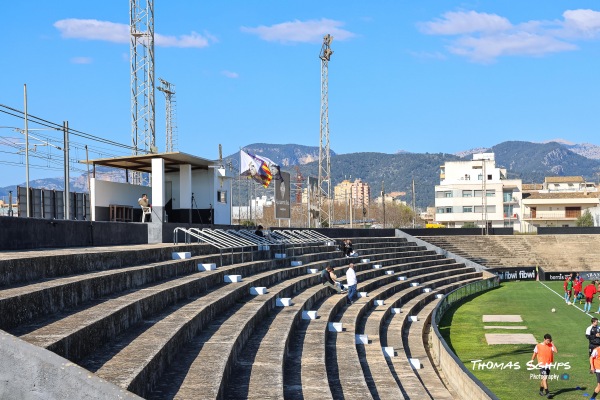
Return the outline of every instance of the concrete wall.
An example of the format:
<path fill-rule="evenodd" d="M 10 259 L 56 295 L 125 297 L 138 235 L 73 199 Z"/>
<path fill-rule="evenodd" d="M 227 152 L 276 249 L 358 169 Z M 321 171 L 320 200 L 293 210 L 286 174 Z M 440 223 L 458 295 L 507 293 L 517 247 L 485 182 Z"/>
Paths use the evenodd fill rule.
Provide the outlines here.
<path fill-rule="evenodd" d="M 433 362 L 437 368 L 446 378 L 446 380 L 457 395 L 459 399 L 470 400 L 499 400 L 499 398 L 492 392 L 468 370 L 462 362 L 451 350 L 441 335 L 435 322 L 436 315 L 439 311 L 441 302 L 434 310 L 431 321 L 431 328 L 429 332 L 430 352 Z M 484 273 L 484 279 L 488 278 L 493 274 Z M 441 315 L 436 317 L 441 320 Z M 447 294 L 445 298 L 451 295 Z"/>
<path fill-rule="evenodd" d="M 441 236 L 460 235 L 482 235 L 482 228 L 423 228 L 421 229 L 402 229 L 402 231 L 407 233 L 413 236 Z M 513 235 L 514 233 L 513 228 L 493 228 L 488 230 L 489 235 Z"/>
<path fill-rule="evenodd" d="M 143 193 L 147 193 L 151 203 L 151 188 L 144 186 L 135 185 L 127 183 L 123 183 L 104 181 L 93 178 L 91 180 L 91 193 L 94 193 L 91 197 L 91 212 L 93 221 L 109 221 L 108 209 L 111 204 L 132 206 L 135 210 L 140 209 L 138 202 Z"/>
<path fill-rule="evenodd" d="M 87 246 L 99 246 L 137 244 L 144 244 L 148 242 L 147 224 L 137 223 L 101 222 L 58 220 L 50 220 L 34 218 L 0 217 L 0 250 L 20 250 L 42 248 L 57 248 Z"/>
<path fill-rule="evenodd" d="M 566 228 L 560 227 L 538 227 L 537 230 L 538 235 L 550 235 L 573 234 L 600 234 L 600 227 L 570 227 Z"/>
<path fill-rule="evenodd" d="M 0 398 L 13 400 L 90 399 L 142 399 L 136 395 L 126 391 L 98 377 L 92 373 L 51 352 L 23 341 L 3 331 L 0 331 L 0 383 Z"/>

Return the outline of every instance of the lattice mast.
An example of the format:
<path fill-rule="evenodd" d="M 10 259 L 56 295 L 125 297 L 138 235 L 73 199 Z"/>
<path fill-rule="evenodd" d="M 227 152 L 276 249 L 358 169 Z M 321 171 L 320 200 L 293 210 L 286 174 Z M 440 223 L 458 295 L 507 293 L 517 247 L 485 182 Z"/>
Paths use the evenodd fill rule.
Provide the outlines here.
<path fill-rule="evenodd" d="M 157 151 L 155 144 L 155 96 L 154 85 L 155 81 L 154 62 L 154 0 L 130 0 L 130 60 L 131 72 L 130 76 L 131 88 L 132 144 L 134 148 L 133 153 L 134 155 Z M 132 184 L 142 184 L 142 174 L 137 172 L 132 174 Z"/>
<path fill-rule="evenodd" d="M 166 103 L 166 143 L 165 152 L 171 152 L 176 151 L 178 146 L 177 141 L 178 138 L 177 131 L 176 106 L 175 85 L 159 77 L 159 79 L 161 86 L 157 88 L 160 91 L 165 95 Z"/>
<path fill-rule="evenodd" d="M 319 191 L 318 201 L 319 205 L 319 216 L 320 226 L 331 227 L 331 186 L 330 163 L 330 145 L 329 132 L 328 109 L 328 63 L 333 52 L 330 47 L 333 37 L 328 34 L 323 37 L 323 43 L 319 57 L 321 60 L 321 98 L 320 121 L 320 138 L 318 183 Z"/>

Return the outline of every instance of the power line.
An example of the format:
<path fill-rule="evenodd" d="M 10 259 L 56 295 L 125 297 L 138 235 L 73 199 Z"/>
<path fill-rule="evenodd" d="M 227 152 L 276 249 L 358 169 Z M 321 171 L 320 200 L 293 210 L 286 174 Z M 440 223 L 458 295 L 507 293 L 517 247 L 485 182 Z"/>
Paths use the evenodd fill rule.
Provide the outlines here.
<path fill-rule="evenodd" d="M 70 128 L 68 130 L 70 134 L 92 140 L 118 147 L 131 150 L 145 151 L 128 145 L 100 137 L 74 129 Z M 50 128 L 62 131 L 63 129 L 62 124 L 58 124 L 30 114 L 28 114 L 28 119 L 33 123 Z M 24 112 L 0 103 L 0 107 L 10 110 L 11 112 L 0 110 L 0 112 L 22 119 L 24 119 Z"/>

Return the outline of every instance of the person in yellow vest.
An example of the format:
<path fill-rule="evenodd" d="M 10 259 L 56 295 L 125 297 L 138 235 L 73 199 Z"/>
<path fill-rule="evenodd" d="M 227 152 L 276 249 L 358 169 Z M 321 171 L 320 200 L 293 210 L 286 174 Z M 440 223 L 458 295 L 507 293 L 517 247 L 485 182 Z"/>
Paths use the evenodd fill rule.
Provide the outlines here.
<path fill-rule="evenodd" d="M 550 367 L 554 360 L 554 353 L 557 353 L 557 349 L 552 342 L 552 338 L 550 334 L 545 334 L 543 342 L 536 345 L 531 360 L 533 361 L 537 356 L 538 365 L 540 369 L 541 378 L 539 395 L 542 396 L 550 397 L 547 380 L 550 373 Z"/>
<path fill-rule="evenodd" d="M 589 359 L 590 363 L 590 373 L 595 373 L 597 382 L 594 392 L 591 399 L 595 399 L 600 391 L 600 347 L 596 347 L 592 352 Z"/>

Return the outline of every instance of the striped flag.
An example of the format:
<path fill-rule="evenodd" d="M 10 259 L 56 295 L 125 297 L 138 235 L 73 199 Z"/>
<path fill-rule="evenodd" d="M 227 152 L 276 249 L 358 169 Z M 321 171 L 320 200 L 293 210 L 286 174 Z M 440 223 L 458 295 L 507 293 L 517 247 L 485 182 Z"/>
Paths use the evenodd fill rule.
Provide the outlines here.
<path fill-rule="evenodd" d="M 267 188 L 273 178 L 269 165 L 270 160 L 256 155 L 255 156 L 242 150 L 240 152 L 241 163 L 240 174 L 263 185 L 264 188 Z"/>

